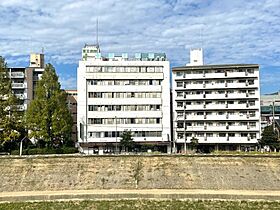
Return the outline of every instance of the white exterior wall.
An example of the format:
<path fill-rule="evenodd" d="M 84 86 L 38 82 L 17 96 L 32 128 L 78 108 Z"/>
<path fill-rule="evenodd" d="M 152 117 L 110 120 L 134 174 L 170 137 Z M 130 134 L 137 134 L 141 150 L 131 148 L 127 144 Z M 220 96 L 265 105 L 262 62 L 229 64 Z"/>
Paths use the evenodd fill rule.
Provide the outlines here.
<path fill-rule="evenodd" d="M 19 106 L 18 104 L 18 110 L 21 111 L 25 111 L 27 108 L 26 100 L 27 98 L 27 88 L 25 76 L 25 68 L 23 67 L 15 67 L 13 68 L 9 68 L 9 73 L 11 80 L 11 84 L 12 90 L 17 98 L 18 98 L 23 101 L 22 102 Z"/>
<path fill-rule="evenodd" d="M 198 138 L 200 144 L 256 144 L 260 138 L 260 96 L 259 69 L 258 65 L 208 65 L 206 66 L 191 66 L 174 68 L 172 74 L 173 99 L 174 125 L 174 138 L 177 143 L 183 144 L 185 142 L 184 135 L 186 133 L 186 142 L 189 143 L 192 137 Z M 253 69 L 252 73 L 246 73 L 247 69 Z M 247 132 L 248 136 L 244 136 Z"/>
<path fill-rule="evenodd" d="M 201 48 L 193 48 L 195 49 L 191 49 L 190 52 L 190 63 L 186 65 L 189 66 L 195 66 L 204 65 L 203 58 L 203 49 Z"/>
<path fill-rule="evenodd" d="M 96 59 L 97 60 L 80 61 L 77 71 L 78 81 L 77 79 L 78 95 L 77 120 L 78 134 L 78 143 L 116 143 L 116 137 L 104 137 L 98 138 L 90 137 L 90 132 L 95 132 L 116 131 L 120 132 L 125 130 L 138 131 L 161 131 L 162 135 L 159 137 L 133 137 L 134 141 L 139 142 L 167 142 L 171 140 L 170 131 L 170 72 L 169 61 L 105 61 Z M 115 73 L 87 72 L 87 66 L 116 67 L 163 67 L 163 73 L 137 73 L 121 72 Z M 158 111 L 88 111 L 88 105 L 160 105 L 163 107 Z M 115 118 L 119 119 L 128 118 L 162 118 L 161 122 L 158 124 L 122 124 L 118 123 L 108 124 L 89 124 L 86 118 Z M 119 93 L 132 92 L 161 92 L 161 98 L 88 98 L 88 92 L 100 92 L 104 93 L 109 92 Z M 161 85 L 91 85 L 87 84 L 86 80 L 98 80 L 103 81 L 108 79 L 113 80 L 162 80 Z M 86 145 L 82 148 L 85 153 L 89 152 Z M 117 142 L 119 142 L 121 138 L 117 137 Z M 84 135 L 81 136 L 81 131 L 84 131 Z"/>

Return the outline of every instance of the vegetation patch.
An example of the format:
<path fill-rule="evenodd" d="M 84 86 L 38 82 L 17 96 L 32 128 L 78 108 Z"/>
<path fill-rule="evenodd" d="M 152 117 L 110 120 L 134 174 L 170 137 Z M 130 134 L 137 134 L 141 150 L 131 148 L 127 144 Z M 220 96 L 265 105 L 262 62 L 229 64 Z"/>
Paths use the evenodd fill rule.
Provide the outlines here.
<path fill-rule="evenodd" d="M 280 209 L 280 202 L 256 201 L 237 201 L 197 200 L 192 201 L 192 200 L 181 201 L 179 200 L 166 200 L 162 201 L 154 200 L 116 200 L 114 201 L 78 201 L 56 202 L 28 202 L 6 203 L 0 203 L 0 209 L 4 209 L 9 210 L 18 209 L 25 210 L 40 209 L 49 210 L 53 209 L 76 210 L 92 209 L 99 210 L 108 210 L 106 209 L 115 210 L 168 210 L 172 209 L 177 210 L 189 209 L 198 210 L 213 210 L 211 209 L 220 210 L 224 209 L 231 210 L 263 210 Z"/>

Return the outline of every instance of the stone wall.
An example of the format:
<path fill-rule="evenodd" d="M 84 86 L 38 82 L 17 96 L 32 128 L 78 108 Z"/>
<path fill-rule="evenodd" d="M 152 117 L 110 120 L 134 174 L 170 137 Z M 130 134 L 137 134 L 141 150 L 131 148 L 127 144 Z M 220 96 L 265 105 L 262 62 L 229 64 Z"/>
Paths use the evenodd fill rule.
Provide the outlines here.
<path fill-rule="evenodd" d="M 0 158 L 0 192 L 19 191 L 71 190 L 104 189 L 193 189 L 214 189 L 227 190 L 231 189 L 246 190 L 280 190 L 280 157 L 239 157 L 179 156 L 85 156 L 55 157 Z"/>

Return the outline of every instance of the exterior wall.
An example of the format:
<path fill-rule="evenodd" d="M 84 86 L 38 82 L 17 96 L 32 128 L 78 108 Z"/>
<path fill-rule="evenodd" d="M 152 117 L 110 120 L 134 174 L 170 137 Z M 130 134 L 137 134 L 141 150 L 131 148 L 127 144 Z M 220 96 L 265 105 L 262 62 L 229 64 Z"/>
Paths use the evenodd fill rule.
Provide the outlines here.
<path fill-rule="evenodd" d="M 19 111 L 23 111 L 27 108 L 26 104 L 27 94 L 26 80 L 25 79 L 26 77 L 25 72 L 25 68 L 23 67 L 15 67 L 13 68 L 9 68 L 9 74 L 10 74 L 12 90 L 16 97 L 18 97 L 20 100 Z"/>
<path fill-rule="evenodd" d="M 107 144 L 114 144 L 120 141 L 120 132 L 127 130 L 131 130 L 135 135 L 133 137 L 134 141 L 140 143 L 152 143 L 169 145 L 170 137 L 170 92 L 169 88 L 170 80 L 170 69 L 168 61 L 117 60 L 115 59 L 108 60 L 96 59 L 81 61 L 77 70 L 78 80 L 78 105 L 77 114 L 78 132 L 78 141 L 85 152 L 89 148 L 91 151 L 92 147 L 99 146 L 100 149 Z M 128 67 L 146 67 L 144 68 L 155 67 L 162 68 L 162 72 L 145 73 L 137 72 L 94 72 L 91 67 L 107 67 L 111 68 Z M 109 80 L 114 81 L 131 81 L 132 84 L 123 85 L 125 84 L 115 85 L 111 84 L 103 85 Z M 154 119 L 159 119 L 159 123 L 148 123 L 140 122 L 137 118 Z M 152 81 L 151 85 L 133 85 L 133 82 L 140 81 Z M 104 94 L 99 98 L 89 98 L 90 91 Z M 129 98 L 109 97 L 104 96 L 112 93 L 115 94 L 131 96 Z M 92 124 L 88 120 L 97 118 L 106 119 L 99 124 Z M 140 111 L 133 111 L 132 106 L 145 106 L 148 109 Z M 154 134 L 158 131 L 157 136 L 140 136 L 140 133 L 148 131 Z M 117 109 L 117 106 L 121 106 L 119 111 L 108 111 L 105 106 L 113 106 L 113 109 Z M 143 93 L 151 93 L 150 98 L 137 98 Z M 101 106 L 98 111 L 88 111 L 90 106 Z M 93 85 L 90 83 L 94 80 L 98 80 L 100 84 Z M 106 132 L 112 132 L 112 137 L 106 137 Z M 154 81 L 161 81 L 161 84 L 152 84 Z M 160 106 L 160 110 L 156 110 L 156 104 Z M 154 93 L 159 93 L 158 97 L 153 96 Z M 155 109 L 150 111 L 150 106 Z M 118 135 L 116 138 L 116 131 Z"/>
<path fill-rule="evenodd" d="M 31 54 L 30 57 L 30 67 L 15 67 L 9 68 L 9 72 L 12 84 L 12 89 L 15 95 L 20 99 L 21 103 L 19 107 L 19 111 L 25 111 L 30 101 L 34 99 L 34 94 L 37 82 L 41 77 L 43 73 L 44 69 L 44 55 L 42 54 Z"/>
<path fill-rule="evenodd" d="M 190 52 L 190 64 L 187 64 L 187 66 L 194 66 L 201 65 L 205 64 L 203 62 L 203 49 L 201 48 L 194 48 L 196 49 L 191 49 Z"/>
<path fill-rule="evenodd" d="M 31 53 L 30 56 L 30 65 L 28 66 L 32 67 L 39 68 L 44 68 L 44 54 Z"/>
<path fill-rule="evenodd" d="M 260 138 L 260 102 L 259 65 L 206 65 L 204 66 L 193 66 L 173 68 L 173 77 L 172 84 L 173 88 L 174 132 L 174 138 L 177 143 L 184 144 L 186 139 L 186 143 L 190 143 L 191 138 L 194 137 L 198 139 L 200 144 L 223 144 L 227 145 L 248 144 L 256 144 Z"/>
<path fill-rule="evenodd" d="M 65 90 L 65 91 L 67 94 L 67 98 L 68 106 L 70 110 L 72 117 L 73 121 L 72 132 L 72 139 L 76 144 L 77 140 L 77 90 Z"/>

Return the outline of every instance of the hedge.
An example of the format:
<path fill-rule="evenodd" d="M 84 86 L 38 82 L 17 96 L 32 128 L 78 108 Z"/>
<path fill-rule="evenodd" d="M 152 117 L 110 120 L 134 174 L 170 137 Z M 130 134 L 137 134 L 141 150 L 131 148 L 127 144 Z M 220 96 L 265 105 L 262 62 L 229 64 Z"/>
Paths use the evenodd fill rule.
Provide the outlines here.
<path fill-rule="evenodd" d="M 78 153 L 78 149 L 73 147 L 63 147 L 61 148 L 39 148 L 25 149 L 22 151 L 22 155 L 28 155 L 45 154 L 67 154 Z M 11 153 L 11 155 L 19 155 L 19 150 L 13 150 Z"/>

